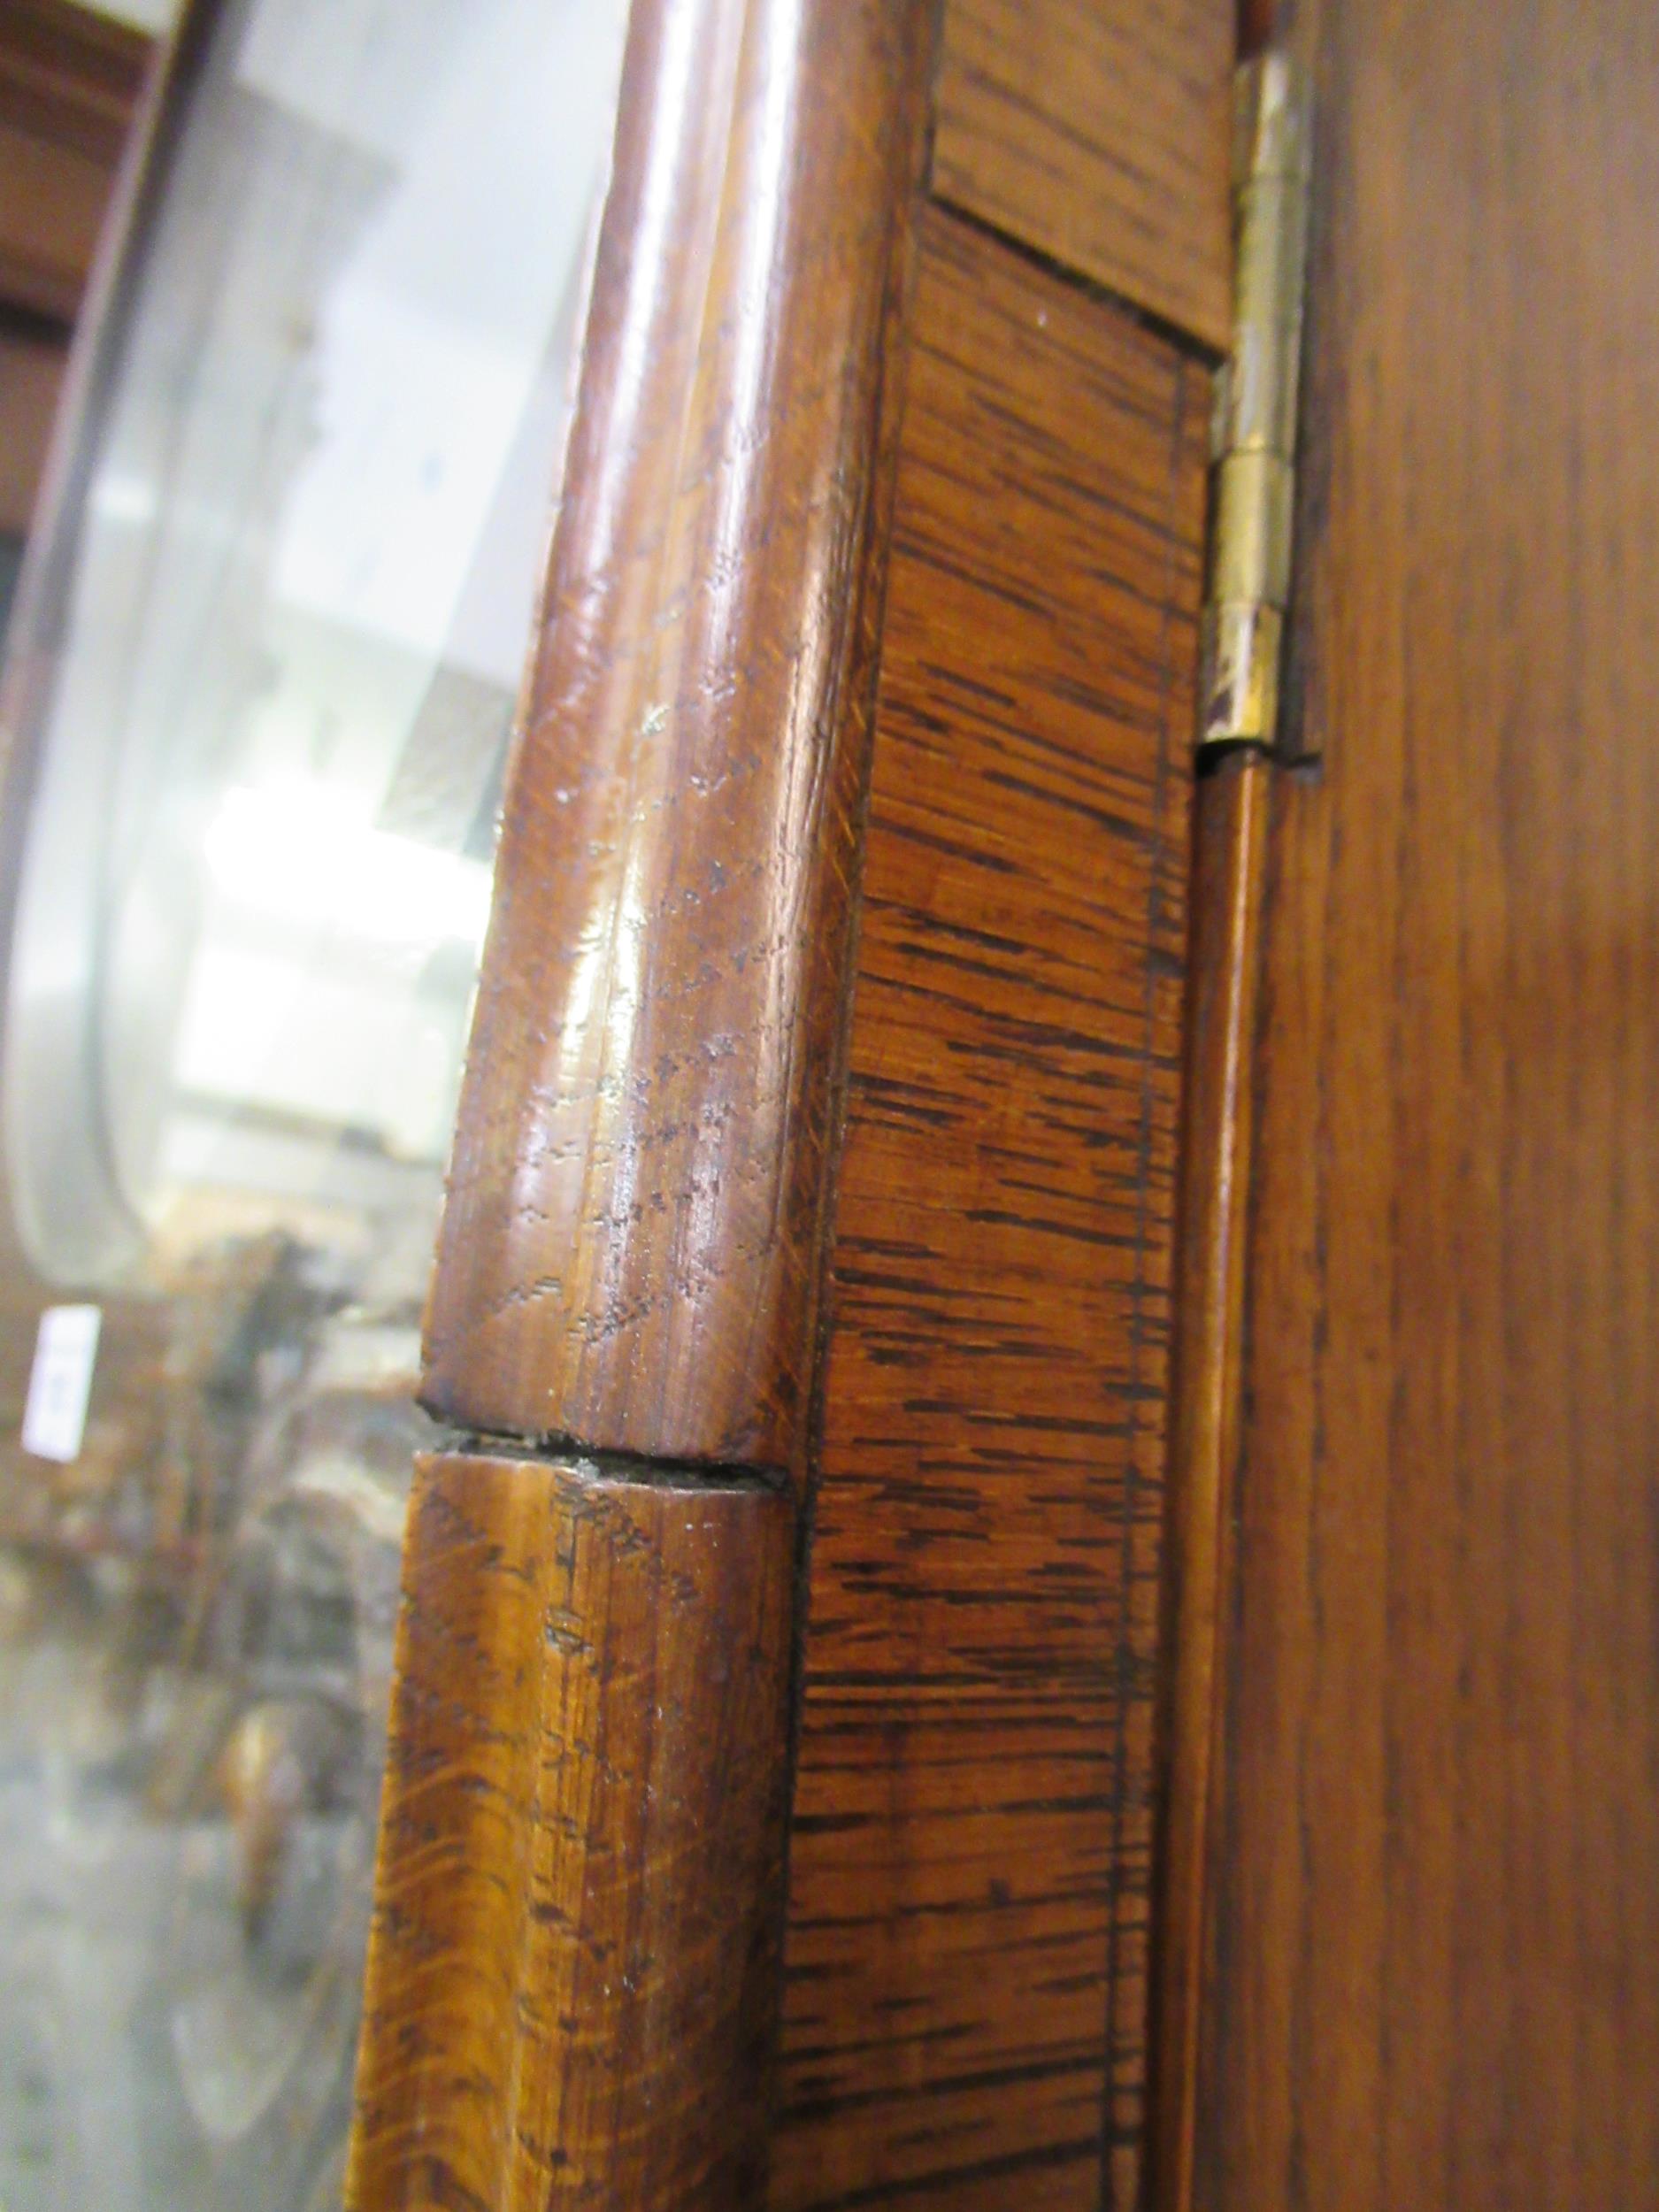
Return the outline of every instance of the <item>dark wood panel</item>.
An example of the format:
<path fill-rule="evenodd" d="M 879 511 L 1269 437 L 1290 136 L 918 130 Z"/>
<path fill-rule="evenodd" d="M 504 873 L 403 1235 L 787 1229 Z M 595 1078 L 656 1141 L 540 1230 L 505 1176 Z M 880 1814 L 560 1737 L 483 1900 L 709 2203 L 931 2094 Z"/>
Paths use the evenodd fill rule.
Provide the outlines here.
<path fill-rule="evenodd" d="M 934 0 L 815 0 L 782 11 L 749 0 L 645 0 L 634 12 L 614 181 L 604 220 L 569 470 L 505 826 L 427 1333 L 427 1398 L 436 1411 L 481 1427 L 688 1460 L 784 1467 L 802 1458 L 859 810 L 864 788 L 895 419 L 896 345 L 930 106 Z"/>
<path fill-rule="evenodd" d="M 152 44 L 144 33 L 73 0 L 8 0 L 0 15 L 0 121 L 84 156 L 111 173 L 121 158 Z"/>
<path fill-rule="evenodd" d="M 133 119 L 150 44 L 141 35 L 61 0 L 10 0 L 0 12 L 0 301 L 67 322 L 79 308 L 117 167 Z"/>
<path fill-rule="evenodd" d="M 766 2078 L 776 2001 L 795 1512 L 786 1494 L 761 1488 L 615 1479 L 583 1464 L 453 1455 L 421 1463 L 411 1509 L 348 2205 L 360 2212 L 446 2206 L 627 2207 L 630 2212 L 740 2212 L 757 2202 L 765 2155 Z"/>
<path fill-rule="evenodd" d="M 1097 2206 L 1107 2145 L 1117 2202 L 1131 2203 L 1141 2116 L 1151 1672 L 1156 1609 L 1188 779 L 1209 379 L 1137 323 L 946 214 L 925 229 L 886 629 L 840 1193 L 792 1859 L 782 2124 L 774 2152 L 776 2208 Z"/>
<path fill-rule="evenodd" d="M 1195 2200 L 1209 2211 L 1616 2211 L 1654 2202 L 1659 2165 L 1659 760 L 1654 579 L 1659 548 L 1659 302 L 1652 242 L 1659 187 L 1659 17 L 1640 0 L 1550 0 L 1496 11 L 1471 0 L 1342 2 L 1302 15 L 1319 39 L 1320 139 L 1298 635 L 1307 738 L 1324 770 L 1281 780 L 1270 840 L 1236 1583 L 1231 1600 L 1226 1757 Z"/>
<path fill-rule="evenodd" d="M 0 333 L 0 529 L 22 534 L 27 527 L 42 471 L 66 362 L 65 348 L 50 336 Z"/>
<path fill-rule="evenodd" d="M 34 313 L 67 325 L 77 311 L 100 232 L 111 180 L 111 173 L 88 157 L 0 121 L 0 298 Z"/>
<path fill-rule="evenodd" d="M 1221 351 L 1228 340 L 1231 268 L 1228 169 L 1235 32 L 1233 0 L 948 0 L 933 184 L 941 196 Z"/>
<path fill-rule="evenodd" d="M 1243 56 L 1251 57 L 1260 53 L 1272 40 L 1278 12 L 1278 0 L 1239 0 L 1237 13 L 1240 53 Z"/>

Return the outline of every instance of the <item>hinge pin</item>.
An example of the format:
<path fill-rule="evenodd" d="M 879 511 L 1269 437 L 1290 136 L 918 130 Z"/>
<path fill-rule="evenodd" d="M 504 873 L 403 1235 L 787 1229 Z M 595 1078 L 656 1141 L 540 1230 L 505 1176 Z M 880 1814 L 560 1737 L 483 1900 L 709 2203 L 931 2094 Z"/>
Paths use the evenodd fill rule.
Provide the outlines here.
<path fill-rule="evenodd" d="M 1277 728 L 1282 631 L 1290 584 L 1298 391 L 1310 191 L 1309 102 L 1302 72 L 1288 55 L 1273 51 L 1241 66 L 1236 81 L 1233 182 L 1235 288 L 1232 349 L 1217 381 L 1212 434 L 1212 533 L 1202 644 L 1199 747 L 1274 744 Z"/>

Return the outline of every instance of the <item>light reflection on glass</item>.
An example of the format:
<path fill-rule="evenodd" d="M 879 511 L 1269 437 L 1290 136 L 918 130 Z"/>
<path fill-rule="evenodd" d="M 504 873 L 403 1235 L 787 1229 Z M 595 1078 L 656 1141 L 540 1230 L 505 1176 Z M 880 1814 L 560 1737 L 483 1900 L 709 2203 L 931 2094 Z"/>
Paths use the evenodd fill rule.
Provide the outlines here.
<path fill-rule="evenodd" d="M 7 1205 L 0 1260 L 0 2207 L 288 2212 L 338 2203 L 385 1726 L 403 1496 L 423 1424 L 412 1403 L 419 1318 L 488 895 L 502 765 L 564 432 L 583 262 L 611 134 L 624 0 L 225 0 L 130 315 L 52 629 L 53 680 L 16 745 L 39 760 L 7 958 L 0 1071 Z M 43 1310 L 90 1302 L 101 1313 L 89 1394 L 61 1462 L 23 1451 L 19 1426 Z"/>

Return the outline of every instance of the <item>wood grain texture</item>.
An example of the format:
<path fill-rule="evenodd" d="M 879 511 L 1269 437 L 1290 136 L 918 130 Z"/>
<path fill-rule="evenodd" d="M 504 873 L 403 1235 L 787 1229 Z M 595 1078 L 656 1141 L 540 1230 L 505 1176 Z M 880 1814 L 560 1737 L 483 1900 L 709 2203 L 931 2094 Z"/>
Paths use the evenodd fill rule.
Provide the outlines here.
<path fill-rule="evenodd" d="M 435 1410 L 468 1424 L 685 1460 L 779 1467 L 799 1464 L 810 1374 L 819 1240 L 887 523 L 897 335 L 930 108 L 933 0 L 643 0 L 634 12 L 613 186 L 603 224 L 575 426 L 524 732 L 509 792 L 497 886 L 428 1324 L 426 1397 Z"/>
<path fill-rule="evenodd" d="M 1133 320 L 944 212 L 926 224 L 892 557 L 841 1175 L 791 1868 L 782 2117 L 773 2160 L 776 2212 L 868 2207 L 1097 2207 L 1109 2150 L 1113 2203 L 1132 2204 L 1141 2116 L 1147 1862 L 1187 826 L 1209 379 Z"/>
<path fill-rule="evenodd" d="M 1231 303 L 1231 244 L 1228 176 L 1235 26 L 1233 0 L 947 0 L 933 188 L 941 196 L 1065 266 L 1100 283 L 1220 353 L 1228 342 Z"/>
<path fill-rule="evenodd" d="M 1282 780 L 1270 839 L 1235 1585 L 1229 1609 L 1229 1709 L 1195 2201 L 1210 2211 L 1621 2212 L 1654 2203 L 1659 2172 L 1659 628 L 1651 618 L 1659 542 L 1659 299 L 1651 247 L 1659 189 L 1659 18 L 1637 0 L 1489 10 L 1476 0 L 1343 2 L 1302 16 L 1317 38 L 1320 133 L 1297 644 L 1308 730 L 1324 770 Z"/>
<path fill-rule="evenodd" d="M 1241 749 L 1223 754 L 1200 780 L 1194 795 L 1184 1106 L 1178 1203 L 1164 1632 L 1159 1660 L 1162 1713 L 1157 1879 L 1156 1883 L 1152 2162 L 1154 2201 L 1183 2207 L 1191 2203 L 1197 2051 L 1202 2025 L 1210 1842 L 1215 1785 L 1223 1595 L 1230 1585 L 1245 1289 L 1244 1246 L 1251 1156 L 1254 1058 L 1267 821 L 1278 769 L 1259 752 Z"/>
<path fill-rule="evenodd" d="M 742 2212 L 758 2203 L 765 2152 L 766 2078 L 776 2001 L 795 1509 L 782 1492 L 675 1481 L 632 1482 L 575 1463 L 450 1455 L 422 1462 L 412 1502 L 348 2202 L 350 2212 L 439 2206 L 519 2212 L 626 2206 L 632 2212 Z"/>

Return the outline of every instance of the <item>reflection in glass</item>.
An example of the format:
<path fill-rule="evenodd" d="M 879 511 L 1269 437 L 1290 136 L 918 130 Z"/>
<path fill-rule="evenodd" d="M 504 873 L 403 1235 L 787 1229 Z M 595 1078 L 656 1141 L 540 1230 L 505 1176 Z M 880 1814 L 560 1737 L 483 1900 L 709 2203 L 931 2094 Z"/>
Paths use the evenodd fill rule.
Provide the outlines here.
<path fill-rule="evenodd" d="M 423 1421 L 411 1404 L 419 1318 L 481 935 L 503 757 L 563 435 L 583 259 L 611 133 L 623 0 L 225 0 L 193 90 L 92 442 L 88 491 L 68 520 L 28 649 L 49 649 L 50 683 L 24 697 L 12 752 L 35 770 L 7 957 L 0 1073 L 7 1200 L 0 1320 L 0 2200 L 8 2212 L 74 2206 L 292 2208 L 337 2203 L 366 1924 L 404 1492 Z M 72 1387 L 67 1448 L 26 1453 L 19 1432 L 42 1311 L 73 1302 L 101 1312 L 84 1426 Z"/>

